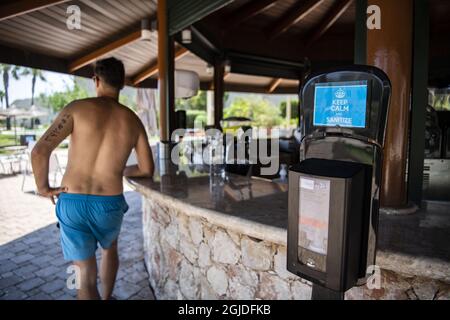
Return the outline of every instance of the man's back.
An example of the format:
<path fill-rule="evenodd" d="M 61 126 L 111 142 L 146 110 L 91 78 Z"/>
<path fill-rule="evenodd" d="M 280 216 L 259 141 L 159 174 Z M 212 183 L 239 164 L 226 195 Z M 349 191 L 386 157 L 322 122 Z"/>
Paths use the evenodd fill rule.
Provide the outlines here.
<path fill-rule="evenodd" d="M 136 115 L 129 109 L 110 98 L 102 97 L 76 101 L 70 105 L 70 115 L 72 116 L 73 126 L 71 135 L 67 168 L 62 183 L 70 193 L 94 194 L 103 195 L 115 195 L 122 193 L 122 176 L 128 158 L 138 139 L 142 126 Z"/>
<path fill-rule="evenodd" d="M 93 69 L 93 77 L 97 98 L 74 101 L 64 108 L 34 147 L 31 153 L 32 166 L 38 194 L 49 199 L 54 203 L 57 195 L 56 212 L 60 228 L 61 244 L 64 258 L 80 268 L 80 283 L 77 293 L 78 299 L 111 299 L 119 263 L 117 249 L 117 244 L 123 217 L 129 207 L 122 192 L 122 176 L 133 177 L 152 177 L 154 169 L 152 154 L 144 127 L 138 117 L 128 108 L 118 103 L 120 91 L 125 85 L 125 69 L 122 62 L 111 57 L 96 62 Z M 67 136 L 71 137 L 67 169 L 60 186 L 50 186 L 48 180 L 50 155 Z M 100 297 L 97 286 L 97 269 L 96 251 L 99 243 L 102 249 L 101 275 L 102 293 Z M 136 151 L 137 165 L 125 167 L 133 147 Z"/>

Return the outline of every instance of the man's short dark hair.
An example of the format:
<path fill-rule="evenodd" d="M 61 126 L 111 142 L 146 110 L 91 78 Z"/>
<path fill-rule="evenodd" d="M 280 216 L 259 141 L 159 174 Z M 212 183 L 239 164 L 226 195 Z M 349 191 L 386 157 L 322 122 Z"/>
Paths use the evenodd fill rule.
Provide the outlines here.
<path fill-rule="evenodd" d="M 114 88 L 119 90 L 123 88 L 125 79 L 125 72 L 123 62 L 115 58 L 111 57 L 106 59 L 98 60 L 94 65 L 94 74 L 107 84 Z"/>

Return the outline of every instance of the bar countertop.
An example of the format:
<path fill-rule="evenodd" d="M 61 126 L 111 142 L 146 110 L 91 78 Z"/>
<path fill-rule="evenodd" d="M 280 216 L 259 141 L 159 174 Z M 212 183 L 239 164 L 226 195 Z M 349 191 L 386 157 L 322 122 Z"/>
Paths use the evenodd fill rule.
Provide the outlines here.
<path fill-rule="evenodd" d="M 161 175 L 157 172 L 152 179 L 146 178 L 126 178 L 127 182 L 131 187 L 145 196 L 154 197 L 169 203 L 190 215 L 200 217 L 212 223 L 237 232 L 243 233 L 256 238 L 279 244 L 286 244 L 288 189 L 287 183 L 278 183 L 263 179 L 227 173 L 226 178 L 217 178 L 214 182 L 210 177 L 206 167 L 198 167 L 194 169 L 174 170 L 169 174 Z"/>
<path fill-rule="evenodd" d="M 198 217 L 223 228 L 265 241 L 285 246 L 287 238 L 288 202 L 288 184 L 252 177 L 247 177 L 228 173 L 225 179 L 220 178 L 212 179 L 206 166 L 188 166 L 184 168 L 178 167 L 163 175 L 156 172 L 153 178 L 126 178 L 126 183 L 145 197 L 164 203 L 191 216 Z M 423 219 L 431 220 L 434 214 L 442 220 L 443 214 L 439 211 L 424 214 L 418 213 L 409 217 L 389 216 L 380 211 L 379 244 L 377 256 L 377 264 L 384 268 L 403 273 L 433 278 L 450 282 L 450 258 L 446 244 L 450 241 L 448 230 L 441 225 L 425 225 Z M 399 238 L 409 238 L 408 242 L 401 241 Z M 445 222 L 449 223 L 448 215 L 445 213 Z"/>

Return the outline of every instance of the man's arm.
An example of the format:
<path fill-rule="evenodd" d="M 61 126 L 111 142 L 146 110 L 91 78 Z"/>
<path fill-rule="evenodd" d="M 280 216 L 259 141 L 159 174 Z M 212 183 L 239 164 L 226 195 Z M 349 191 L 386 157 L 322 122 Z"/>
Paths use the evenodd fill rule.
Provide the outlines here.
<path fill-rule="evenodd" d="M 129 166 L 125 168 L 123 175 L 126 177 L 152 177 L 154 172 L 154 163 L 151 149 L 149 144 L 147 135 L 144 127 L 139 120 L 140 130 L 138 138 L 135 147 L 138 165 Z"/>
<path fill-rule="evenodd" d="M 62 192 L 67 191 L 65 187 L 57 188 L 50 188 L 48 180 L 49 166 L 49 162 L 50 156 L 53 151 L 65 138 L 71 134 L 73 127 L 72 107 L 66 106 L 60 113 L 53 123 L 36 144 L 31 153 L 31 158 L 33 171 L 38 191 L 39 194 L 45 197 L 49 197 L 54 204 L 54 196 Z"/>

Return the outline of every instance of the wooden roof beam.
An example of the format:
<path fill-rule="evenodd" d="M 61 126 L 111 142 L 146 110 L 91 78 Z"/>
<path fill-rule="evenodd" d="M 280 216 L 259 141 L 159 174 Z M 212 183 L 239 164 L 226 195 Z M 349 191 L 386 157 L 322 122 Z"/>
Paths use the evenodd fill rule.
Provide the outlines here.
<path fill-rule="evenodd" d="M 304 1 L 301 1 L 293 5 L 288 11 L 271 26 L 268 29 L 268 38 L 273 39 L 286 31 L 293 25 L 297 23 L 303 19 L 321 5 L 325 0 L 308 0 Z"/>
<path fill-rule="evenodd" d="M 243 22 L 268 9 L 274 5 L 277 0 L 254 0 L 245 4 L 229 14 L 223 23 L 225 29 L 231 29 L 236 27 Z"/>
<path fill-rule="evenodd" d="M 15 17 L 51 6 L 63 3 L 70 0 L 16 0 L 9 3 L 0 5 L 0 21 L 1 21 Z"/>
<path fill-rule="evenodd" d="M 158 73 L 158 61 L 156 60 L 149 66 L 131 78 L 131 83 L 136 86 L 137 85 L 148 78 Z M 180 59 L 184 56 L 189 52 L 186 48 L 182 47 L 178 47 L 176 50 L 174 55 L 175 61 Z"/>
<path fill-rule="evenodd" d="M 270 84 L 267 90 L 267 93 L 273 93 L 281 83 L 282 82 L 282 78 L 275 78 Z"/>
<path fill-rule="evenodd" d="M 258 93 L 267 94 L 267 86 L 253 85 L 246 83 L 235 83 L 225 82 L 224 87 L 225 91 L 232 92 L 237 92 Z M 278 86 L 276 90 L 272 93 L 283 94 L 298 94 L 298 86 Z M 210 85 L 210 81 L 202 81 L 200 84 L 200 89 L 206 91 L 211 90 Z"/>
<path fill-rule="evenodd" d="M 109 43 L 83 55 L 77 59 L 69 63 L 69 72 L 73 73 L 75 71 L 85 66 L 90 64 L 99 58 L 120 48 L 130 44 L 142 38 L 142 30 L 138 29 L 124 36 L 122 35 L 117 37 Z"/>
<path fill-rule="evenodd" d="M 156 58 L 155 61 L 152 63 L 148 67 L 141 71 L 139 73 L 132 77 L 130 81 L 132 85 L 136 86 L 137 85 L 146 79 L 158 73 L 158 62 Z"/>
<path fill-rule="evenodd" d="M 327 13 L 325 17 L 315 29 L 314 27 L 314 31 L 307 41 L 307 47 L 310 45 L 326 33 L 332 26 L 342 15 L 350 6 L 354 0 L 339 0 L 335 6 L 330 9 L 329 13 Z"/>

